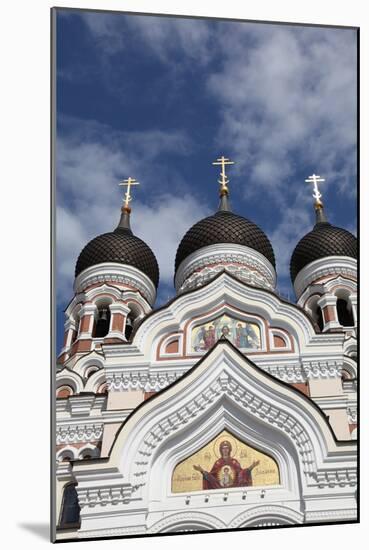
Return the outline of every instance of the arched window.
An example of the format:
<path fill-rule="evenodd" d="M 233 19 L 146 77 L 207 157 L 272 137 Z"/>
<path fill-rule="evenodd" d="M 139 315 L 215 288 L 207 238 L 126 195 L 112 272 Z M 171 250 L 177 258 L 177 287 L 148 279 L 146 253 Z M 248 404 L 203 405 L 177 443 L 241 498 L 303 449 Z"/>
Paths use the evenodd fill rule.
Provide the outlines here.
<path fill-rule="evenodd" d="M 322 332 L 324 327 L 324 323 L 323 318 L 322 311 L 321 307 L 317 306 L 316 315 L 316 321 L 321 332 Z"/>
<path fill-rule="evenodd" d="M 97 316 L 94 327 L 93 336 L 95 338 L 103 338 L 108 334 L 110 325 L 110 308 L 106 305 L 98 307 Z"/>
<path fill-rule="evenodd" d="M 76 484 L 70 484 L 65 487 L 64 491 L 62 507 L 59 525 L 60 528 L 66 528 L 79 527 L 80 523 L 80 508 L 76 488 Z"/>
<path fill-rule="evenodd" d="M 85 378 L 88 379 L 96 372 L 99 370 L 99 367 L 95 366 L 92 366 L 87 369 L 85 374 Z"/>
<path fill-rule="evenodd" d="M 130 311 L 126 319 L 125 328 L 125 336 L 127 340 L 129 340 L 131 336 L 135 323 L 139 317 L 141 313 L 141 311 L 137 304 L 132 303 L 134 304 L 129 303 L 128 306 L 129 304 Z"/>
<path fill-rule="evenodd" d="M 317 324 L 321 332 L 322 332 L 324 327 L 324 323 L 322 311 L 321 307 L 318 305 L 318 301 L 321 297 L 316 295 L 310 298 L 307 309 L 311 311 L 310 312 L 314 320 Z"/>
<path fill-rule="evenodd" d="M 338 320 L 341 326 L 350 327 L 354 326 L 354 321 L 351 307 L 347 299 L 341 298 L 337 298 L 337 312 Z"/>
<path fill-rule="evenodd" d="M 125 337 L 128 341 L 133 331 L 133 325 L 134 319 L 132 313 L 131 313 L 127 316 L 125 326 Z"/>
<path fill-rule="evenodd" d="M 79 333 L 80 321 L 80 309 L 79 307 L 79 311 L 74 315 L 75 325 L 73 332 L 72 331 L 71 345 L 75 342 L 77 338 Z"/>

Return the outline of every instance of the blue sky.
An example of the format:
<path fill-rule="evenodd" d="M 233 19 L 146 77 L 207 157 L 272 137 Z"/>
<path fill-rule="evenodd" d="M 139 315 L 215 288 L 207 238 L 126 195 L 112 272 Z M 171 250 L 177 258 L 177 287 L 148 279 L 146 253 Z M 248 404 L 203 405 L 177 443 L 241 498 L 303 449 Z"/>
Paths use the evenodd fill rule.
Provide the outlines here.
<path fill-rule="evenodd" d="M 192 224 L 216 210 L 218 202 L 218 170 L 210 163 L 222 154 L 237 162 L 229 171 L 233 210 L 260 225 L 270 238 L 276 255 L 279 291 L 294 298 L 289 279 L 289 259 L 298 240 L 312 227 L 314 220 L 312 189 L 303 181 L 314 172 L 326 178 L 322 191 L 328 219 L 334 224 L 356 233 L 356 30 L 194 19 L 59 10 L 57 17 L 57 254 L 58 350 L 62 338 L 65 308 L 72 297 L 74 266 L 80 250 L 94 236 L 116 228 L 123 194 L 117 182 L 131 175 L 142 183 L 134 189 L 132 230 L 151 246 L 157 256 L 161 273 L 157 304 L 161 304 L 174 295 L 173 281 L 175 251 L 183 235 Z"/>

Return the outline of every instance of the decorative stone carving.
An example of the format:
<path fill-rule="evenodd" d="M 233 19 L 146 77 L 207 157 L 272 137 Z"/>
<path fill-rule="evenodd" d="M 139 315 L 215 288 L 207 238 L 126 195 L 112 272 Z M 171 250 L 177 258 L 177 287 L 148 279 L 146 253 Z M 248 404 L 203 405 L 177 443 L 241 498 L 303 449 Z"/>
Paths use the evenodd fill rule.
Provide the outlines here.
<path fill-rule="evenodd" d="M 56 433 L 56 439 L 57 445 L 66 444 L 96 441 L 100 441 L 102 437 L 103 431 L 103 423 L 93 423 L 95 424 L 67 425 L 61 425 L 57 426 Z"/>

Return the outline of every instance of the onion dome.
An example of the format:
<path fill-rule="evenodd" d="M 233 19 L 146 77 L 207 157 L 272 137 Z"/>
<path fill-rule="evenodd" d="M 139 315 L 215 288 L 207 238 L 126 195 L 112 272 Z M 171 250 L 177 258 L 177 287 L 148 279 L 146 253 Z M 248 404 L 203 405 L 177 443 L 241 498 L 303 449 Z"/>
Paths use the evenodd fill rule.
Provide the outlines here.
<path fill-rule="evenodd" d="M 100 280 L 112 280 L 126 282 L 140 290 L 152 302 L 155 298 L 155 290 L 158 286 L 159 280 L 159 268 L 155 255 L 147 244 L 141 239 L 133 234 L 130 225 L 130 217 L 131 209 L 128 204 L 131 200 L 130 186 L 139 184 L 134 179 L 129 178 L 120 184 L 126 185 L 127 189 L 125 201 L 121 209 L 121 217 L 118 226 L 111 232 L 105 233 L 94 238 L 84 247 L 79 256 L 76 264 L 75 273 L 76 279 L 87 278 L 84 282 L 92 280 L 88 275 L 92 267 L 101 266 L 101 274 L 97 274 Z"/>
<path fill-rule="evenodd" d="M 128 265 L 132 266 L 138 269 L 148 276 L 157 289 L 159 281 L 159 270 L 156 258 L 149 246 L 142 240 L 134 235 L 130 227 L 129 212 L 122 211 L 121 219 L 117 228 L 113 231 L 98 236 L 93 239 L 84 247 L 79 256 L 76 264 L 75 273 L 76 278 L 83 271 L 89 267 L 106 262 L 110 262 Z"/>
<path fill-rule="evenodd" d="M 332 225 L 327 221 L 323 208 L 322 203 L 315 205 L 316 211 L 316 223 L 312 231 L 306 234 L 299 242 L 295 248 L 292 255 L 290 265 L 290 270 L 292 282 L 294 282 L 298 274 L 304 267 L 313 262 L 320 259 L 332 256 L 343 256 L 357 259 L 357 241 L 356 237 L 346 230 Z"/>
<path fill-rule="evenodd" d="M 204 281 L 204 267 L 207 271 L 209 278 L 217 271 L 226 270 L 230 272 L 242 272 L 241 278 L 250 282 L 250 268 L 253 264 L 254 270 L 253 277 L 258 277 L 261 273 L 268 281 L 265 286 L 274 287 L 275 281 L 275 257 L 271 243 L 261 228 L 251 221 L 232 212 L 229 203 L 228 179 L 224 172 L 225 165 L 234 163 L 222 157 L 215 164 L 222 165 L 220 185 L 220 205 L 216 213 L 201 220 L 191 227 L 183 237 L 178 247 L 175 262 L 175 281 L 177 290 L 183 290 L 200 284 L 199 277 Z M 192 274 L 193 284 L 183 284 Z M 248 270 L 248 276 L 243 277 Z M 203 272 L 199 275 L 199 269 Z"/>
<path fill-rule="evenodd" d="M 214 214 L 201 220 L 189 229 L 183 238 L 178 248 L 175 263 L 175 269 L 177 270 L 182 261 L 195 251 L 203 247 L 219 243 L 231 243 L 246 246 L 259 252 L 268 259 L 271 264 L 275 267 L 275 259 L 273 249 L 268 238 L 262 230 L 253 222 L 228 210 L 224 210 L 221 205 L 218 211 Z"/>

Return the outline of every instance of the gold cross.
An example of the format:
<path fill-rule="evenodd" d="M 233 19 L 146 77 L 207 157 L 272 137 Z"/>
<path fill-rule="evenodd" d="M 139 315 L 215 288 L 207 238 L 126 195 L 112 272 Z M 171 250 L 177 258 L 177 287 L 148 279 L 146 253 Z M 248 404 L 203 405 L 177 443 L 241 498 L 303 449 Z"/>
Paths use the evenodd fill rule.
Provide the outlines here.
<path fill-rule="evenodd" d="M 132 197 L 130 191 L 132 185 L 139 185 L 139 181 L 138 183 L 134 178 L 128 177 L 130 178 L 126 179 L 119 183 L 120 186 L 127 186 L 127 190 L 124 196 L 125 196 L 124 206 L 125 208 L 129 208 L 129 202 L 133 201 L 132 200 Z"/>
<path fill-rule="evenodd" d="M 228 189 L 227 185 L 229 182 L 229 180 L 225 172 L 225 166 L 228 165 L 232 165 L 235 163 L 229 159 L 222 156 L 212 163 L 214 165 L 220 165 L 222 168 L 220 175 L 221 179 L 217 181 L 220 183 L 221 187 L 221 192 L 223 192 L 228 193 Z"/>
<path fill-rule="evenodd" d="M 314 184 L 313 185 L 313 191 L 314 191 L 312 196 L 316 199 L 315 205 L 318 207 L 322 207 L 323 205 L 320 199 L 321 199 L 322 196 L 319 190 L 318 183 L 324 182 L 325 180 L 318 175 L 312 174 L 314 175 L 309 176 L 309 178 L 305 180 L 305 182 Z"/>

